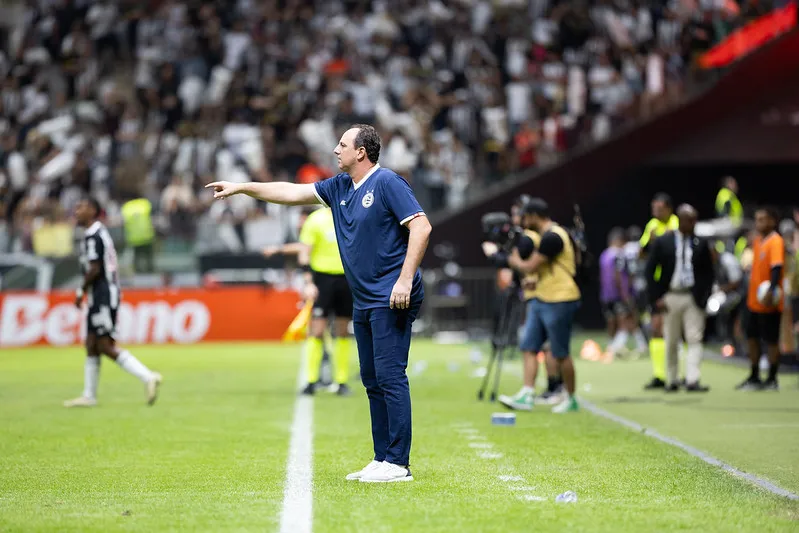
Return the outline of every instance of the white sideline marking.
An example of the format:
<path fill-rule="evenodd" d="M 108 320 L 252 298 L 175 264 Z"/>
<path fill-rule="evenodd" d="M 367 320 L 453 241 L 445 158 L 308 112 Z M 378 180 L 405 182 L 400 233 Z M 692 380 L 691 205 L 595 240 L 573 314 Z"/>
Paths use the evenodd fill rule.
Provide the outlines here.
<path fill-rule="evenodd" d="M 543 497 L 527 494 L 526 495 L 522 495 L 521 498 L 526 501 L 547 501 L 547 499 Z"/>
<path fill-rule="evenodd" d="M 503 457 L 503 454 L 498 452 L 480 452 L 477 454 L 479 458 L 490 460 L 499 459 Z"/>
<path fill-rule="evenodd" d="M 598 407 L 585 400 L 581 400 L 580 405 L 594 414 L 617 423 L 642 434 L 678 448 L 696 457 L 713 466 L 718 467 L 734 476 L 739 477 L 772 493 L 793 500 L 799 500 L 799 495 L 782 488 L 765 479 L 742 471 L 698 449 L 683 443 L 676 439 L 661 434 L 656 431 L 647 428 L 633 421 L 629 420 Z"/>
<path fill-rule="evenodd" d="M 512 475 L 501 475 L 497 478 L 504 482 L 508 483 L 509 482 L 523 482 L 524 480 L 525 479 L 520 476 Z"/>
<path fill-rule="evenodd" d="M 470 423 L 457 423 L 452 426 L 461 436 L 465 441 L 469 441 L 468 446 L 474 450 L 478 458 L 486 460 L 498 460 L 504 457 L 502 453 L 494 451 L 487 451 L 493 448 L 494 444 L 487 441 L 486 437 L 480 434 L 478 430 L 472 427 Z M 526 481 L 523 477 L 516 475 L 512 468 L 499 466 L 499 470 L 506 473 L 496 476 L 505 486 L 510 492 L 515 493 L 517 497 L 523 501 L 547 501 L 547 498 L 534 495 L 535 487 L 528 485 Z"/>
<path fill-rule="evenodd" d="M 280 533 L 311 533 L 313 516 L 312 509 L 312 486 L 313 470 L 312 466 L 313 448 L 313 401 L 311 397 L 303 395 L 299 395 L 296 400 L 292 425 L 289 452 L 287 464 L 283 503 L 280 522 Z M 306 358 L 304 352 L 297 381 L 297 389 L 304 385 L 304 374 Z"/>

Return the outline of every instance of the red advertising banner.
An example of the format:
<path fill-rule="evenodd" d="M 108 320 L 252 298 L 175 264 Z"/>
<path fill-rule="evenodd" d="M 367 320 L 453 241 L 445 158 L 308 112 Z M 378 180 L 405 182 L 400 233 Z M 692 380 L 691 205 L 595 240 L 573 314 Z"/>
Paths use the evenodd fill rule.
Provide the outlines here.
<path fill-rule="evenodd" d="M 205 341 L 279 340 L 300 309 L 300 297 L 296 292 L 254 287 L 225 287 L 210 289 L 205 288 L 150 290 L 125 290 L 117 318 L 117 340 L 122 344 L 149 344 L 178 343 L 187 344 Z M 34 345 L 53 345 L 57 346 L 79 344 L 85 339 L 85 311 L 74 307 L 74 294 L 70 292 L 37 293 L 33 292 L 0 293 L 0 347 L 14 347 Z"/>
<path fill-rule="evenodd" d="M 716 68 L 725 66 L 742 57 L 771 40 L 793 28 L 797 23 L 797 2 L 792 2 L 782 8 L 777 9 L 752 21 L 734 32 L 723 41 L 712 48 L 699 58 L 699 65 L 704 68 Z"/>

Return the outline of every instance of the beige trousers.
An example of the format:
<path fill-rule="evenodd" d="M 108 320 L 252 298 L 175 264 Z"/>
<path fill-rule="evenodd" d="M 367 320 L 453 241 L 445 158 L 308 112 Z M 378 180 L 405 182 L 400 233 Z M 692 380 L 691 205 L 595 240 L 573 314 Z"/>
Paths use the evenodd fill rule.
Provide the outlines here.
<path fill-rule="evenodd" d="M 667 364 L 667 383 L 672 384 L 678 383 L 679 375 L 679 348 L 682 340 L 683 332 L 688 346 L 686 357 L 685 379 L 688 384 L 698 383 L 700 376 L 700 366 L 703 353 L 703 339 L 706 319 L 704 310 L 697 306 L 691 293 L 682 293 L 670 292 L 665 295 L 664 299 L 667 309 L 664 324 L 664 337 L 666 346 Z"/>

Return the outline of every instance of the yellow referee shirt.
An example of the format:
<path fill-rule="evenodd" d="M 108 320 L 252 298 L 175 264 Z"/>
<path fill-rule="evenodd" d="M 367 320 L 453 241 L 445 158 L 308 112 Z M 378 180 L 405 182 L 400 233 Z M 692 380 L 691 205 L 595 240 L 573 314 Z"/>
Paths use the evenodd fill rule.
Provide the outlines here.
<path fill-rule="evenodd" d="M 301 230 L 299 238 L 300 242 L 311 248 L 309 263 L 310 268 L 316 272 L 334 275 L 343 275 L 344 271 L 339 252 L 336 237 L 332 212 L 330 208 L 321 208 L 312 212 L 307 218 Z"/>
<path fill-rule="evenodd" d="M 679 226 L 679 220 L 676 214 L 672 214 L 670 218 L 665 223 L 656 218 L 652 218 L 647 224 L 639 243 L 642 252 L 645 251 L 650 243 L 650 236 L 656 238 L 662 236 L 668 231 L 676 231 Z M 658 264 L 654 273 L 654 280 L 659 282 L 663 268 Z"/>
<path fill-rule="evenodd" d="M 660 237 L 668 231 L 676 231 L 679 226 L 679 220 L 676 214 L 672 214 L 670 218 L 665 223 L 656 218 L 652 218 L 647 224 L 643 232 L 643 234 L 639 242 L 641 249 L 645 249 L 650 242 L 650 236 L 656 237 Z"/>

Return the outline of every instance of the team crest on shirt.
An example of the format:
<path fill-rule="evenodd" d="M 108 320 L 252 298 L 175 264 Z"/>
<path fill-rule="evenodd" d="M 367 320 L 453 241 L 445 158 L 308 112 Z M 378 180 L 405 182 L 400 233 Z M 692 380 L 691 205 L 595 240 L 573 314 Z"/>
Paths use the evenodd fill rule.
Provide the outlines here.
<path fill-rule="evenodd" d="M 363 196 L 362 202 L 362 206 L 365 208 L 369 208 L 374 202 L 374 197 L 373 190 L 371 191 L 367 191 L 367 194 Z"/>

